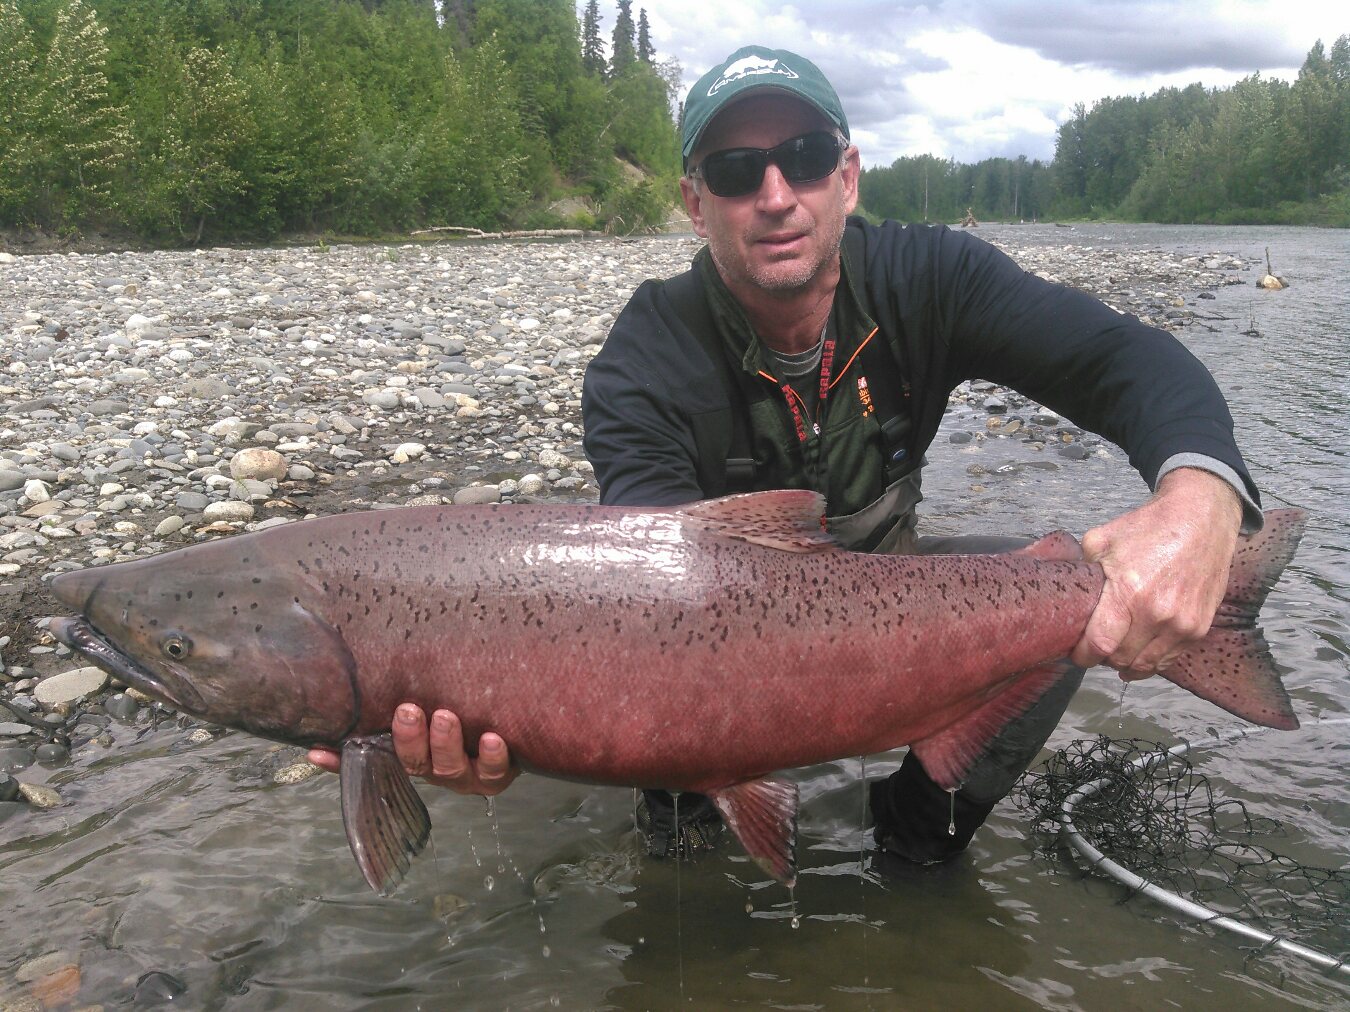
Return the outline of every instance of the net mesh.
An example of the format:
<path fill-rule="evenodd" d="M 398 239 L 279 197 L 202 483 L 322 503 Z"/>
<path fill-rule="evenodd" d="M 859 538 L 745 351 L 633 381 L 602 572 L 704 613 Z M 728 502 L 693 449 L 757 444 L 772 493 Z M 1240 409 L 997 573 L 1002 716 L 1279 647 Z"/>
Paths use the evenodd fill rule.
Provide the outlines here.
<path fill-rule="evenodd" d="M 1081 867 L 1082 863 L 1060 840 L 1061 817 L 1065 801 L 1084 785 L 1096 784 L 1072 805 L 1072 821 L 1080 834 L 1107 857 L 1141 877 L 1214 910 L 1326 953 L 1344 957 L 1350 949 L 1350 869 L 1333 869 L 1307 864 L 1273 850 L 1265 843 L 1287 836 L 1285 827 L 1276 820 L 1252 814 L 1242 801 L 1221 798 L 1188 758 L 1152 741 L 1100 737 L 1075 741 L 1023 777 L 1011 799 L 1032 818 L 1042 839 L 1041 853 L 1061 866 Z"/>

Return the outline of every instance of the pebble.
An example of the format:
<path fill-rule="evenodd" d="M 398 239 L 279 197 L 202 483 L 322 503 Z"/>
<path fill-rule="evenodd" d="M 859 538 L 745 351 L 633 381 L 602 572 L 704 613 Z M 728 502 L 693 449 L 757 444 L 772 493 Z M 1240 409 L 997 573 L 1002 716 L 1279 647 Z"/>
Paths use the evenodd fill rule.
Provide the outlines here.
<path fill-rule="evenodd" d="M 139 704 L 132 698 L 124 693 L 117 693 L 107 699 L 104 704 L 104 709 L 109 716 L 125 721 L 131 721 L 139 711 Z"/>

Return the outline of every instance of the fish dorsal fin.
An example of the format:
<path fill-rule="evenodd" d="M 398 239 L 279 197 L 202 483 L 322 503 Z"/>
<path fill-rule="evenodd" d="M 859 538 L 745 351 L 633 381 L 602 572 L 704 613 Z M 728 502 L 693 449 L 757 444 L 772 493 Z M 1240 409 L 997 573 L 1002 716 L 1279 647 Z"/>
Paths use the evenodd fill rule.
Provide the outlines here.
<path fill-rule="evenodd" d="M 785 551 L 804 553 L 838 550 L 838 544 L 823 527 L 824 499 L 819 493 L 807 490 L 779 490 L 734 495 L 690 504 L 679 508 L 687 524 L 723 536 Z"/>
<path fill-rule="evenodd" d="M 752 859 L 769 875 L 788 886 L 796 883 L 795 841 L 798 801 L 798 789 L 795 783 L 768 778 L 745 782 L 710 792 L 710 796 L 729 827 Z"/>

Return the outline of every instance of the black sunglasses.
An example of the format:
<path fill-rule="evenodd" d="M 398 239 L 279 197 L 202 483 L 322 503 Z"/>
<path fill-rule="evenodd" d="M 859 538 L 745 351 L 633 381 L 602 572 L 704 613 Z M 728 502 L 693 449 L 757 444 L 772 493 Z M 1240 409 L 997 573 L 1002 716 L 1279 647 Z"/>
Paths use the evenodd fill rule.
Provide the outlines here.
<path fill-rule="evenodd" d="M 745 147 L 721 150 L 705 156 L 693 173 L 703 178 L 712 193 L 723 198 L 743 196 L 757 191 L 761 185 L 767 166 L 771 163 L 777 166 L 788 183 L 799 184 L 820 180 L 832 174 L 838 166 L 840 153 L 847 143 L 828 131 L 816 131 L 792 138 L 770 149 Z"/>

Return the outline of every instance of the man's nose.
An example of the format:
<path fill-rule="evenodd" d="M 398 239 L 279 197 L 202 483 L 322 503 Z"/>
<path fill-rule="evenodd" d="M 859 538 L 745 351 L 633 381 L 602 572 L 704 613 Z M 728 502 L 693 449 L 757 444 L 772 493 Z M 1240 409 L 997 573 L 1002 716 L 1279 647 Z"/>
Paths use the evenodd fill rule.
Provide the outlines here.
<path fill-rule="evenodd" d="M 756 204 L 759 210 L 769 213 L 780 213 L 793 207 L 797 202 L 795 191 L 776 164 L 770 163 L 766 168 L 761 185 L 757 193 Z"/>

